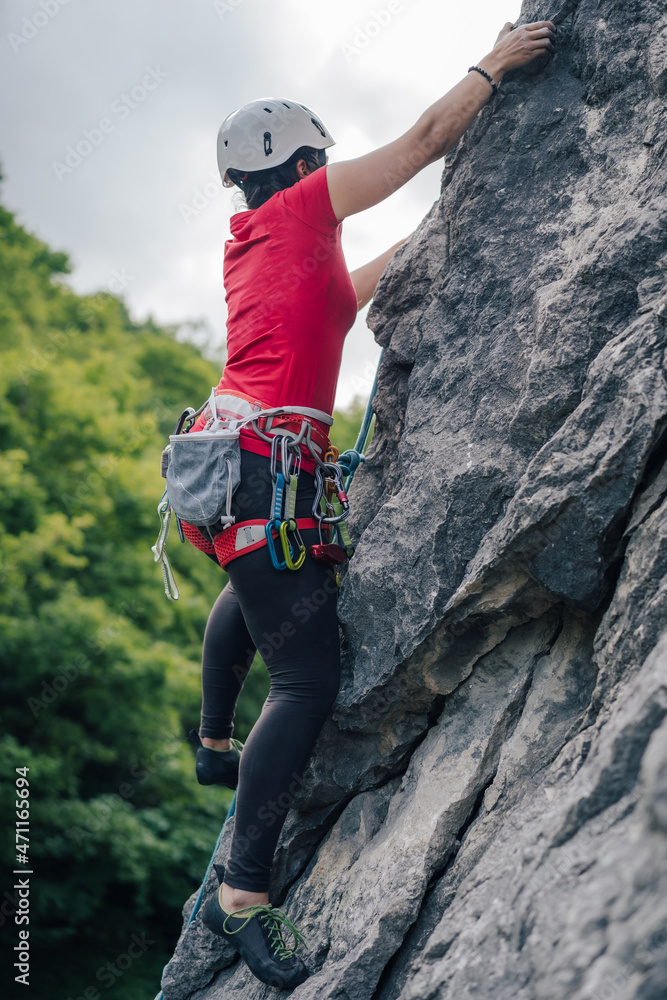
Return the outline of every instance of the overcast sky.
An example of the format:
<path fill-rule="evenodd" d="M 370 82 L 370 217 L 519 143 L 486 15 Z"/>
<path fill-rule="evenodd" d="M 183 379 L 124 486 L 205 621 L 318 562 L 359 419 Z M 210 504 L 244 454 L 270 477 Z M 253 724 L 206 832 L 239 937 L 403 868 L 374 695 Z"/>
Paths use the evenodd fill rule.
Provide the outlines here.
<path fill-rule="evenodd" d="M 220 185 L 214 145 L 221 119 L 247 101 L 266 96 L 284 97 L 307 104 L 322 118 L 338 142 L 329 152 L 331 161 L 357 156 L 396 137 L 491 48 L 504 21 L 518 19 L 521 0 L 449 2 L 436 0 L 194 0 L 3 0 L 0 16 L 2 129 L 0 133 L 0 163 L 5 176 L 1 198 L 23 224 L 56 249 L 68 251 L 73 262 L 72 287 L 85 294 L 105 287 L 123 295 L 135 319 L 151 316 L 164 324 L 202 320 L 213 341 L 223 341 L 226 320 L 221 266 L 230 215 L 240 207 Z M 433 165 L 384 204 L 344 222 L 344 248 L 350 270 L 364 263 L 415 229 L 438 195 L 441 164 Z M 379 351 L 364 321 L 364 312 L 347 338 L 337 404 L 346 405 L 356 393 L 367 393 Z"/>

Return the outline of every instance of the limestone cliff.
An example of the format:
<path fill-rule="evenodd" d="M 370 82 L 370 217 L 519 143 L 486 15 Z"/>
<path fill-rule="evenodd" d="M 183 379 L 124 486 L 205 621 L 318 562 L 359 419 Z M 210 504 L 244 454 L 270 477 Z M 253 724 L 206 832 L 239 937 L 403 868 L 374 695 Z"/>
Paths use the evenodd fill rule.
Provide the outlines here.
<path fill-rule="evenodd" d="M 377 429 L 367 464 L 358 472 L 352 492 L 357 550 L 340 593 L 345 669 L 342 690 L 278 847 L 274 894 L 306 934 L 312 977 L 292 994 L 300 1000 L 463 1000 L 664 999 L 667 993 L 667 396 L 665 357 L 667 334 L 667 11 L 664 0 L 578 0 L 548 4 L 528 0 L 521 20 L 547 17 L 559 21 L 558 53 L 548 64 L 510 75 L 446 163 L 440 199 L 384 275 L 369 321 L 385 351 L 376 403 Z M 162 982 L 166 1000 L 272 996 L 197 919 L 182 938 Z"/>

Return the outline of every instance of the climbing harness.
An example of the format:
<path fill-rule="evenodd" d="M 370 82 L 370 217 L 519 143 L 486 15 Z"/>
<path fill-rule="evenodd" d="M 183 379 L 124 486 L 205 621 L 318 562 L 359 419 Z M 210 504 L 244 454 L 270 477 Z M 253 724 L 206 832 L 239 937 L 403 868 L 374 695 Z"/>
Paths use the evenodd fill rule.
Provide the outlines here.
<path fill-rule="evenodd" d="M 278 570 L 296 571 L 305 563 L 306 551 L 300 531 L 317 527 L 320 541 L 309 548 L 311 557 L 333 568 L 342 566 L 355 552 L 346 523 L 350 510 L 347 494 L 358 465 L 364 461 L 373 419 L 372 404 L 378 381 L 377 371 L 355 447 L 340 454 L 313 420 L 331 426 L 332 416 L 316 409 L 294 406 L 267 408 L 241 397 L 213 392 L 198 410 L 188 407 L 181 414 L 167 448 L 162 452 L 161 472 L 168 486 L 157 507 L 162 526 L 152 553 L 161 566 L 166 597 L 177 601 L 179 592 L 165 551 L 171 519 L 174 514 L 181 541 L 188 540 L 224 567 L 233 559 L 267 545 L 272 566 Z M 271 507 L 268 520 L 250 520 L 236 523 L 231 511 L 231 499 L 240 479 L 240 432 L 244 429 L 271 445 L 270 470 L 273 483 Z M 295 518 L 299 477 L 304 449 L 315 465 L 316 497 L 310 518 Z M 207 420 L 202 431 L 191 430 L 202 413 Z M 187 516 L 180 500 L 185 496 Z"/>
<path fill-rule="evenodd" d="M 347 515 L 349 506 L 343 487 L 342 473 L 330 462 L 323 461 L 329 447 L 328 437 L 314 424 L 314 420 L 330 425 L 333 421 L 330 415 L 315 409 L 294 406 L 263 408 L 240 398 L 222 396 L 222 409 L 213 389 L 209 400 L 196 411 L 190 407 L 181 414 L 168 446 L 162 454 L 161 471 L 167 482 L 167 489 L 160 502 L 161 531 L 153 551 L 156 560 L 161 563 L 167 598 L 178 600 L 178 591 L 165 550 L 171 516 L 175 514 L 181 541 L 187 539 L 224 567 L 233 559 L 266 545 L 272 565 L 278 570 L 298 571 L 307 557 L 300 530 L 319 528 L 322 543 L 321 517 L 330 526 L 339 518 L 327 508 L 308 518 L 296 518 L 298 481 L 302 463 L 302 448 L 306 449 L 316 468 L 325 467 L 328 481 L 342 491 Z M 270 470 L 273 483 L 271 507 L 267 521 L 250 520 L 237 523 L 231 511 L 232 496 L 240 481 L 240 432 L 249 427 L 261 439 L 271 443 Z M 196 419 L 203 414 L 206 422 L 201 431 L 193 431 Z M 316 557 L 331 563 L 330 554 L 316 547 Z"/>

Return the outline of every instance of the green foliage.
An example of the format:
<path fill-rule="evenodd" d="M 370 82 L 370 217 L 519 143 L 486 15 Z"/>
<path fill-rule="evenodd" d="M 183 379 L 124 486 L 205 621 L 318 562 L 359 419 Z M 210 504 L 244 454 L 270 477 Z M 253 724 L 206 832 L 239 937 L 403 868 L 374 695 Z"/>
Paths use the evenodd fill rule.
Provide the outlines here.
<path fill-rule="evenodd" d="M 331 433 L 331 440 L 341 453 L 346 450 L 354 447 L 366 410 L 367 400 L 356 397 L 348 409 L 344 411 L 334 411 L 334 422 Z"/>
<path fill-rule="evenodd" d="M 0 794 L 3 818 L 11 823 L 0 841 L 0 857 L 6 871 L 17 867 L 14 837 L 16 767 L 29 767 L 31 901 L 31 994 L 37 999 L 70 995 L 101 983 L 96 972 L 128 949 L 131 934 L 147 932 L 153 943 L 116 985 L 102 988 L 104 996 L 128 998 L 145 978 L 142 996 L 154 990 L 179 930 L 183 901 L 198 887 L 231 797 L 224 789 L 201 789 L 194 780 L 192 753 L 183 734 L 197 724 L 200 705 L 200 646 L 207 615 L 225 577 L 190 546 L 171 546 L 183 597 L 176 606 L 168 604 L 149 548 L 159 528 L 155 508 L 163 488 L 158 466 L 161 447 L 182 407 L 203 396 L 220 375 L 196 350 L 153 324 L 133 324 L 122 302 L 107 293 L 79 298 L 57 277 L 70 269 L 65 255 L 51 252 L 0 208 L 0 640 L 2 724 Z M 245 711 L 251 723 L 262 703 L 251 685 Z M 4 913 L 4 947 L 15 945 L 18 931 Z"/>
<path fill-rule="evenodd" d="M 202 399 L 220 374 L 192 345 L 177 342 L 174 331 L 132 321 L 123 303 L 109 293 L 78 297 L 61 281 L 69 262 L 17 225 L 11 213 L 0 210 L 0 709 L 1 732 L 0 810 L 7 825 L 0 840 L 0 859 L 7 872 L 20 865 L 13 847 L 17 768 L 29 768 L 31 897 L 30 901 L 31 997 L 38 1000 L 81 996 L 91 986 L 110 1000 L 138 1000 L 154 995 L 180 929 L 182 904 L 199 885 L 232 795 L 223 789 L 198 787 L 194 779 L 193 755 L 183 736 L 199 720 L 201 642 L 208 613 L 226 577 L 190 545 L 170 544 L 170 555 L 182 594 L 178 604 L 167 602 L 150 548 L 159 528 L 155 508 L 164 487 L 158 469 L 161 449 L 181 409 Z M 268 692 L 267 675 L 259 659 L 253 666 L 239 704 L 235 735 L 244 740 Z M 364 407 L 358 402 L 350 413 L 337 414 L 334 439 L 340 450 L 353 446 Z M 134 935 L 152 942 L 118 979 L 108 966 L 127 953 Z M 8 969 L 18 930 L 5 909 L 0 917 Z"/>

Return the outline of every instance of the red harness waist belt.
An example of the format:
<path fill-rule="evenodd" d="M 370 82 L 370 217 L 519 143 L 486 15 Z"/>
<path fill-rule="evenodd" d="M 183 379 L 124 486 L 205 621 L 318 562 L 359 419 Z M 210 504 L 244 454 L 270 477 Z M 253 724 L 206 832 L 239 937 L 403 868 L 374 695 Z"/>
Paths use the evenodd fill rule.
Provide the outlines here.
<path fill-rule="evenodd" d="M 235 558 L 267 545 L 266 530 L 267 521 L 257 519 L 240 522 L 229 527 L 219 533 L 213 542 L 208 539 L 194 526 L 182 522 L 183 531 L 188 540 L 199 549 L 209 555 L 215 555 L 222 569 Z M 297 529 L 303 530 L 318 527 L 318 521 L 312 517 L 296 519 Z M 272 536 L 277 540 L 279 532 L 272 529 Z"/>

